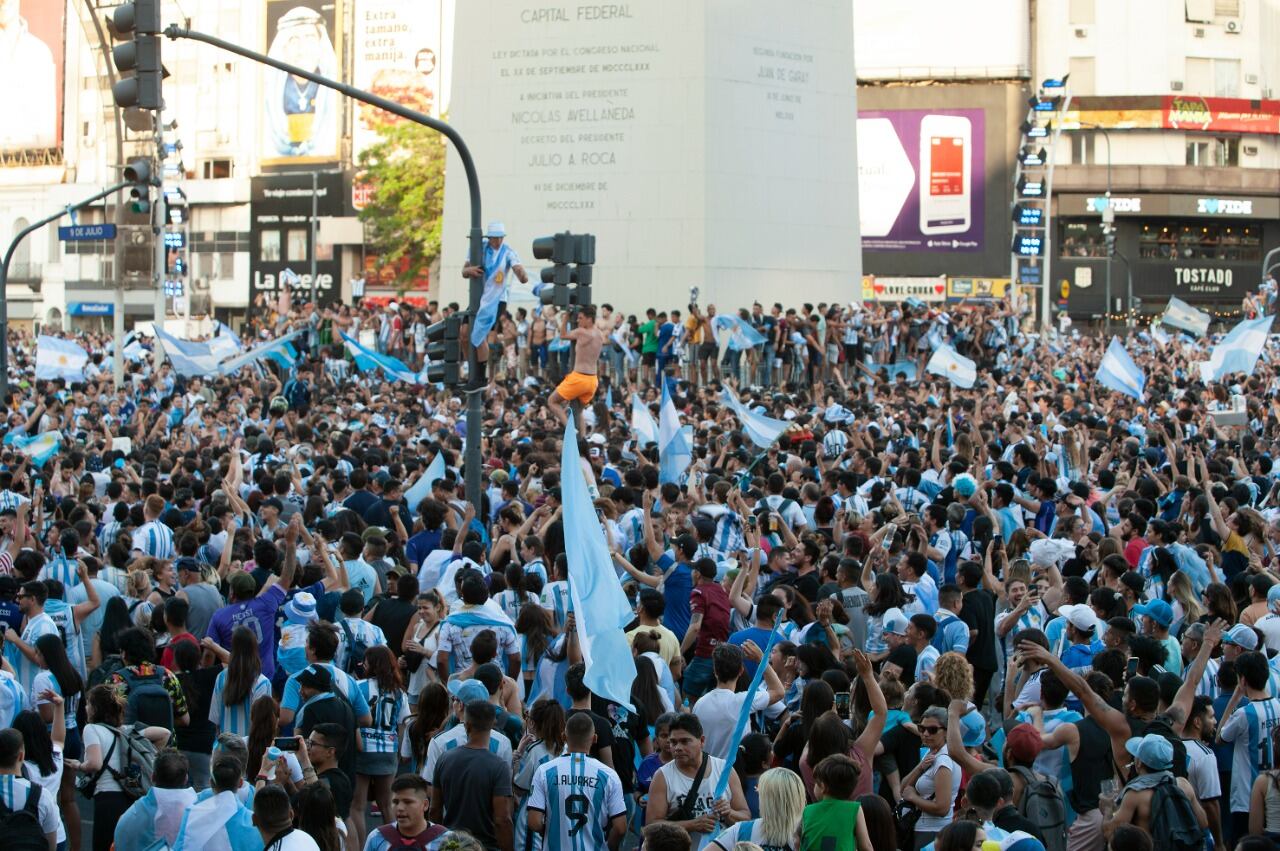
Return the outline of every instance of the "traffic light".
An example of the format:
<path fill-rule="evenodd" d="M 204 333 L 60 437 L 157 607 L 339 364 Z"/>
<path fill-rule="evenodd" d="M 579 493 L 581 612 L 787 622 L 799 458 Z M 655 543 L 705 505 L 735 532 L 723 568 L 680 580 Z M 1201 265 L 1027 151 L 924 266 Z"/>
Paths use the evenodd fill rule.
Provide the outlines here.
<path fill-rule="evenodd" d="M 114 102 L 121 107 L 136 107 L 149 110 L 159 110 L 163 107 L 162 92 L 162 81 L 164 74 L 161 62 L 161 19 L 160 0 L 137 0 L 117 7 L 112 18 L 113 29 L 118 37 L 132 36 L 132 40 L 116 45 L 112 51 L 113 63 L 122 74 L 132 71 L 134 76 L 121 78 L 112 88 Z"/>
<path fill-rule="evenodd" d="M 442 383 L 449 386 L 457 385 L 460 381 L 460 367 L 462 360 L 461 344 L 460 340 L 464 314 L 454 313 L 443 320 L 430 326 L 426 332 L 427 342 L 426 353 L 429 363 L 426 369 L 427 380 L 432 383 Z"/>
<path fill-rule="evenodd" d="M 562 309 L 570 306 L 568 287 L 572 278 L 570 266 L 574 259 L 574 236 L 568 232 L 562 232 L 551 236 L 538 238 L 533 241 L 533 252 L 535 259 L 552 261 L 553 265 L 541 268 L 540 279 L 543 285 L 538 292 L 542 305 L 551 305 Z"/>
<path fill-rule="evenodd" d="M 1114 256 L 1116 251 L 1116 235 L 1115 228 L 1104 224 L 1104 237 L 1107 256 Z"/>
<path fill-rule="evenodd" d="M 576 265 L 571 274 L 571 281 L 577 285 L 570 293 L 570 303 L 577 307 L 583 307 L 592 304 L 592 285 L 593 275 L 592 268 L 595 262 L 595 236 L 590 234 L 582 234 L 574 237 L 574 261 Z"/>
<path fill-rule="evenodd" d="M 134 159 L 124 168 L 123 173 L 125 180 L 135 184 L 130 191 L 130 208 L 134 213 L 145 214 L 150 213 L 150 199 L 151 165 L 147 159 Z"/>

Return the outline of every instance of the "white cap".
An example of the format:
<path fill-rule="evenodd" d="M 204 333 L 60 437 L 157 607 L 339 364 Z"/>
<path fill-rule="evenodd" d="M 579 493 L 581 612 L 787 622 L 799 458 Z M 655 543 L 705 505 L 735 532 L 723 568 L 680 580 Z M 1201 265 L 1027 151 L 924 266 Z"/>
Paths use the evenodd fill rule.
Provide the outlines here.
<path fill-rule="evenodd" d="M 1059 607 L 1058 613 L 1067 620 L 1070 624 L 1083 631 L 1088 632 L 1095 630 L 1098 623 L 1097 615 L 1088 604 L 1080 604 L 1076 605 L 1064 605 Z"/>
<path fill-rule="evenodd" d="M 504 238 L 506 235 L 505 227 L 503 223 L 499 221 L 490 221 L 486 228 L 484 236 L 487 238 Z"/>

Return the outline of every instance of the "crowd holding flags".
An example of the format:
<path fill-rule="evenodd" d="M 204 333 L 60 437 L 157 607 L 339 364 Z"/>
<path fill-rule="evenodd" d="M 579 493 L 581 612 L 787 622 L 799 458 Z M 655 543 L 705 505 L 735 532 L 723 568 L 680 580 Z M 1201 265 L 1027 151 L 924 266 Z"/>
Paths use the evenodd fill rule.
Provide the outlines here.
<path fill-rule="evenodd" d="M 1134 362 L 1118 338 L 1113 337 L 1097 371 L 1096 380 L 1105 387 L 1130 396 L 1140 401 L 1144 398 L 1146 376 Z"/>

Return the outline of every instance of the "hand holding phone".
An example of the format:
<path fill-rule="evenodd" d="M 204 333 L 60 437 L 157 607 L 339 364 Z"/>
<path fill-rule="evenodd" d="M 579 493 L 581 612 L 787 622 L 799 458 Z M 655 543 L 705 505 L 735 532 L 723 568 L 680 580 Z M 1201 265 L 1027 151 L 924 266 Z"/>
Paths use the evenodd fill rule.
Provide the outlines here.
<path fill-rule="evenodd" d="M 276 737 L 272 745 L 282 751 L 299 751 L 299 743 L 297 738 L 289 736 L 285 737 Z"/>

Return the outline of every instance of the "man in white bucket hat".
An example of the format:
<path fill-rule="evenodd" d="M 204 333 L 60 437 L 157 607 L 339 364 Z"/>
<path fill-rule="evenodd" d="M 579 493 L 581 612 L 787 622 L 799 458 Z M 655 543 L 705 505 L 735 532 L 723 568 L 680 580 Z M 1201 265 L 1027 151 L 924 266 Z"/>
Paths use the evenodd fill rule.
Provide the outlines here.
<path fill-rule="evenodd" d="M 484 288 L 479 309 L 473 323 L 466 335 L 476 349 L 479 367 L 478 374 L 470 378 L 471 386 L 481 386 L 484 382 L 484 371 L 488 356 L 487 336 L 506 309 L 510 293 L 510 277 L 513 273 L 523 284 L 528 282 L 528 277 L 515 250 L 505 244 L 506 230 L 502 222 L 494 221 L 488 224 L 484 234 L 487 240 L 484 251 L 484 268 L 468 265 L 464 266 L 463 276 L 467 278 L 484 278 Z"/>

